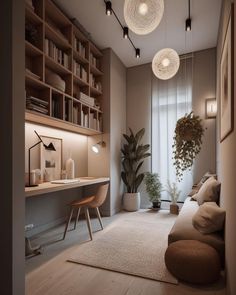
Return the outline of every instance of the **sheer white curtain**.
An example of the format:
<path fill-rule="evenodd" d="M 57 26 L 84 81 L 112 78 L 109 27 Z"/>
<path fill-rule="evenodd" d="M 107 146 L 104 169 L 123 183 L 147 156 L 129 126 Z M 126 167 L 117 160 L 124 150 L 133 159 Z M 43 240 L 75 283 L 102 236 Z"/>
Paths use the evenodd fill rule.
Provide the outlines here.
<path fill-rule="evenodd" d="M 173 163 L 173 142 L 174 132 L 177 120 L 192 110 L 192 67 L 193 57 L 188 57 L 181 60 L 180 67 L 176 76 L 169 80 L 164 81 L 157 79 L 153 74 L 152 87 L 152 171 L 157 172 L 160 176 L 160 180 L 165 188 L 168 179 L 171 183 L 176 182 L 181 192 L 180 200 L 184 200 L 191 189 L 192 183 L 192 172 L 188 171 L 184 173 L 183 180 L 179 183 L 177 182 L 175 170 Z M 168 199 L 168 195 L 164 190 L 162 194 L 162 199 Z"/>

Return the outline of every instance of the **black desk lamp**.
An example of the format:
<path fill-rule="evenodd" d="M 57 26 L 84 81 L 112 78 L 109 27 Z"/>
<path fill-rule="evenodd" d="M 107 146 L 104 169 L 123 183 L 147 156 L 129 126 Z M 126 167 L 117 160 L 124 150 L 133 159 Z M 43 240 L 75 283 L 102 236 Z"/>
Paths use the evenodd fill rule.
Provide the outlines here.
<path fill-rule="evenodd" d="M 56 151 L 56 150 L 53 144 L 52 143 L 52 142 L 47 145 L 46 145 L 36 131 L 34 129 L 34 131 L 39 139 L 39 142 L 38 142 L 29 148 L 28 153 L 28 175 L 29 173 L 28 178 L 28 183 L 27 187 L 32 187 L 37 186 L 39 185 L 31 184 L 30 178 L 31 164 L 31 162 L 30 164 L 31 160 L 31 149 L 38 145 L 38 144 L 42 143 L 45 149 L 48 150 L 52 151 Z"/>

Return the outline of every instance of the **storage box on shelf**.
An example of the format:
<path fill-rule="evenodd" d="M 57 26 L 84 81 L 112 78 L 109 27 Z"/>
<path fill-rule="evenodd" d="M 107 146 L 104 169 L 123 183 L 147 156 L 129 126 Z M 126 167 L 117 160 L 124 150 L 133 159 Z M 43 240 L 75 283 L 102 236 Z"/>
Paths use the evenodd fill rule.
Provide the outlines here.
<path fill-rule="evenodd" d="M 102 97 L 101 79 L 102 73 L 100 69 L 102 54 L 66 16 L 62 12 L 51 0 L 26 0 L 26 26 L 32 30 L 32 32 L 28 29 L 25 42 L 26 52 L 26 120 L 33 122 L 87 135 L 99 134 L 102 130 L 102 112 L 100 108 Z"/>

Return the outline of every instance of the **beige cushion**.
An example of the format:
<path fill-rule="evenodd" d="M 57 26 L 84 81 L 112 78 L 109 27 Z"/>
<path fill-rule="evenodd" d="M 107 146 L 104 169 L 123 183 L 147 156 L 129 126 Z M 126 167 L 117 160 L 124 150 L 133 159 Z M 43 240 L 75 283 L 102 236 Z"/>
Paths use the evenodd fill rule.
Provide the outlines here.
<path fill-rule="evenodd" d="M 213 177 L 211 177 L 206 180 L 197 193 L 194 197 L 197 201 L 199 205 L 201 205 L 205 202 L 218 202 L 220 189 L 220 183 Z"/>
<path fill-rule="evenodd" d="M 205 203 L 199 207 L 198 211 L 194 214 L 192 221 L 193 226 L 203 234 L 207 234 L 222 230 L 224 226 L 225 214 L 225 210 L 224 210 L 218 206 L 215 202 L 207 202 Z"/>

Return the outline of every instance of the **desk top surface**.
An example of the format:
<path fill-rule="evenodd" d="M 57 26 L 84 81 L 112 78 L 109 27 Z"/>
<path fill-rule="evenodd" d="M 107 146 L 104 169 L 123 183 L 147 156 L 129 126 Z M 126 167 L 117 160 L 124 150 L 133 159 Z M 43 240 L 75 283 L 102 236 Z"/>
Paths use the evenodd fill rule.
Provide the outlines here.
<path fill-rule="evenodd" d="M 45 182 L 35 187 L 25 187 L 25 197 L 31 197 L 48 193 L 53 192 L 80 187 L 87 186 L 85 185 L 90 185 L 99 183 L 108 182 L 110 179 L 106 177 L 94 178 L 96 177 L 80 177 L 79 179 L 80 181 L 78 182 L 62 184 L 57 184 L 49 182 Z"/>

